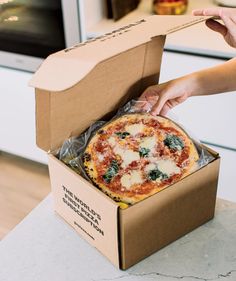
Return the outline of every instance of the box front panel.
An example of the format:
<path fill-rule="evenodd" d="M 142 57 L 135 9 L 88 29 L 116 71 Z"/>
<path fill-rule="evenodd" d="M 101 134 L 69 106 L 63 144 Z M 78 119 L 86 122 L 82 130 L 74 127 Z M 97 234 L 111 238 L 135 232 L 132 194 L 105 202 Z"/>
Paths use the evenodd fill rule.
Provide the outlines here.
<path fill-rule="evenodd" d="M 49 167 L 55 210 L 61 216 L 85 239 L 92 245 L 96 247 L 100 251 L 115 265 L 119 268 L 119 261 L 117 229 L 117 214 L 118 206 L 109 198 L 67 167 L 53 156 L 49 154 Z"/>
<path fill-rule="evenodd" d="M 179 182 L 125 210 L 120 211 L 121 246 L 122 264 L 122 268 L 126 269 L 134 264 L 197 227 L 214 217 L 215 204 L 218 178 L 219 162 L 220 159 L 218 159 L 193 174 L 188 176 Z"/>

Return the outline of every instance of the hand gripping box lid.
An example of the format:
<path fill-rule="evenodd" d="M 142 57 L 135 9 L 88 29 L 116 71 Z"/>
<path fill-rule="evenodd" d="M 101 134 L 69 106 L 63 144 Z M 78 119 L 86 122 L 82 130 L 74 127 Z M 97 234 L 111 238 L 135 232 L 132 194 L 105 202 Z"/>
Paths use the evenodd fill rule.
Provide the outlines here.
<path fill-rule="evenodd" d="M 100 251 L 116 266 L 122 269 L 126 269 L 161 248 L 209 220 L 213 218 L 214 214 L 220 159 L 217 153 L 207 148 L 215 158 L 211 163 L 160 192 L 126 209 L 120 209 L 116 203 L 86 180 L 58 160 L 52 152 L 59 148 L 64 140 L 72 136 L 78 136 L 96 120 L 106 117 L 110 118 L 120 106 L 132 98 L 138 97 L 147 86 L 157 83 L 159 77 L 162 53 L 166 35 L 205 20 L 205 17 L 180 16 L 151 16 L 145 19 L 129 25 L 112 32 L 56 53 L 48 57 L 30 81 L 30 85 L 36 88 L 36 123 L 37 145 L 49 153 L 49 167 L 55 210 L 68 223 L 86 240 Z"/>

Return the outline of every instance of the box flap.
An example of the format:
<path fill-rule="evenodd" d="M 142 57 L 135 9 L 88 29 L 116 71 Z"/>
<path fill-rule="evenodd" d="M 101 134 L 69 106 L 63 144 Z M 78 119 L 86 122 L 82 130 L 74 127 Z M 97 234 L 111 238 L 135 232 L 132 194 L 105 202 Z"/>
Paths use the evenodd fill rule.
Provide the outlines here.
<path fill-rule="evenodd" d="M 53 54 L 44 62 L 32 79 L 30 84 L 36 88 L 36 125 L 37 145 L 44 150 L 49 151 L 56 149 L 69 137 L 80 134 L 95 121 L 106 116 L 110 118 L 116 109 L 132 98 L 138 97 L 148 86 L 158 83 L 162 55 L 166 34 L 170 33 L 206 19 L 206 17 L 180 16 L 151 16 L 146 19 L 134 23 L 107 34 Z"/>
<path fill-rule="evenodd" d="M 168 34 L 205 20 L 208 17 L 184 16 L 151 16 L 104 35 L 66 49 L 51 55 L 47 58 L 33 77 L 30 82 L 30 86 L 41 89 L 51 91 L 62 91 L 68 89 L 83 79 L 98 63 L 125 51 L 150 41 L 152 37 Z"/>
<path fill-rule="evenodd" d="M 162 51 L 165 41 L 163 36 L 159 36 L 154 38 L 151 42 L 146 43 L 108 59 L 100 63 L 83 79 L 73 87 L 64 91 L 56 92 L 52 92 L 36 89 L 36 134 L 37 145 L 41 148 L 47 151 L 51 151 L 59 147 L 64 141 L 70 137 L 79 135 L 93 123 L 106 117 L 106 120 L 113 116 L 117 109 L 130 99 L 139 96 L 145 88 L 150 85 L 158 82 Z"/>

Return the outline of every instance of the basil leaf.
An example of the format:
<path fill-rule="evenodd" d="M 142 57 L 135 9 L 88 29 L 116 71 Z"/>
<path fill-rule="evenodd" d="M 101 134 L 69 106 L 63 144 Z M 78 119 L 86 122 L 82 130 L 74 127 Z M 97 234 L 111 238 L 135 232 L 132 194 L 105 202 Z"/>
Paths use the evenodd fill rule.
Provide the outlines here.
<path fill-rule="evenodd" d="M 174 135 L 168 134 L 164 141 L 164 144 L 171 149 L 176 150 L 182 150 L 184 147 L 184 143 L 178 136 Z"/>
<path fill-rule="evenodd" d="M 115 133 L 118 137 L 119 135 L 119 138 L 124 139 L 131 134 L 128 132 L 117 132 Z"/>
<path fill-rule="evenodd" d="M 148 179 L 154 181 L 158 179 L 162 179 L 160 180 L 166 179 L 168 178 L 167 174 L 163 173 L 158 169 L 153 169 L 155 170 L 151 170 L 148 175 Z"/>
<path fill-rule="evenodd" d="M 140 157 L 144 157 L 142 158 L 147 157 L 148 157 L 148 155 L 150 151 L 150 149 L 143 147 L 142 146 L 139 150 L 139 153 Z"/>
<path fill-rule="evenodd" d="M 118 173 L 119 169 L 119 165 L 117 161 L 116 160 L 112 160 L 110 166 L 107 170 L 106 173 L 102 176 L 104 180 L 106 183 L 110 183 L 113 177 Z"/>

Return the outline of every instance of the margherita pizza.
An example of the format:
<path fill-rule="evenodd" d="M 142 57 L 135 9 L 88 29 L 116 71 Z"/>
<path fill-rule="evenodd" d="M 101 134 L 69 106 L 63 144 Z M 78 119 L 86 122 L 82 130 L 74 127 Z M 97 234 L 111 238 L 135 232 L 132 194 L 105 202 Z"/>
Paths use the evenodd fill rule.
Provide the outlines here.
<path fill-rule="evenodd" d="M 97 132 L 90 140 L 84 153 L 84 166 L 89 177 L 100 189 L 115 200 L 130 204 L 133 204 L 163 189 L 181 179 L 190 173 L 195 165 L 199 157 L 196 149 L 191 139 L 182 129 L 169 119 L 159 116 L 153 116 L 149 114 L 144 114 L 137 113 L 133 114 L 126 114 L 108 123 L 100 129 Z"/>

